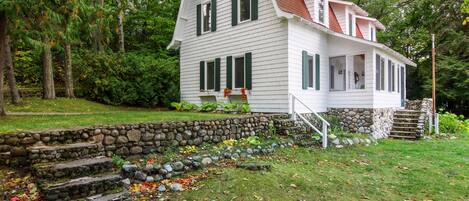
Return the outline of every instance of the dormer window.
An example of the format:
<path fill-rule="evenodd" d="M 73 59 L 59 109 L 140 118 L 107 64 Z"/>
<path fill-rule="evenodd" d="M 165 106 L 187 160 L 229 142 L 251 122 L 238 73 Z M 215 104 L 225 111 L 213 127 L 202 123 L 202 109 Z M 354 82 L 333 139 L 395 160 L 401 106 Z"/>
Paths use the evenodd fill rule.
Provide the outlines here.
<path fill-rule="evenodd" d="M 375 31 L 374 27 L 371 27 L 370 32 L 370 41 L 375 41 Z"/>
<path fill-rule="evenodd" d="M 209 2 L 207 3 L 202 5 L 203 17 L 202 15 L 203 27 L 203 32 L 210 32 L 211 30 L 211 3 Z"/>
<path fill-rule="evenodd" d="M 325 0 L 318 0 L 318 20 L 319 22 L 324 24 L 325 22 Z"/>
<path fill-rule="evenodd" d="M 353 19 L 353 15 L 351 14 L 349 14 L 348 21 L 349 35 L 353 36 L 354 24 Z"/>

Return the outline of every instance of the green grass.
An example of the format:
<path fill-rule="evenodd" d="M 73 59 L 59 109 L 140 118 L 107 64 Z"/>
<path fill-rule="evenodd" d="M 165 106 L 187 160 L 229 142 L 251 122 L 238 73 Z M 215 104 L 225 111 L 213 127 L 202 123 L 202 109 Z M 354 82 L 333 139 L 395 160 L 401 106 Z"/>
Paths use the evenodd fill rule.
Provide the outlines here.
<path fill-rule="evenodd" d="M 206 180 L 199 182 L 199 190 L 182 192 L 171 196 L 176 200 L 338 200 L 469 200 L 469 140 L 465 138 L 456 140 L 441 140 L 412 142 L 406 141 L 386 140 L 377 146 L 342 149 L 316 150 L 311 151 L 303 148 L 283 150 L 271 157 L 261 160 L 273 165 L 271 172 L 253 172 L 235 168 L 216 169 L 217 174 L 213 174 Z"/>
<path fill-rule="evenodd" d="M 20 116 L 10 115 L 0 120 L 0 133 L 6 133 L 62 128 L 71 128 L 84 126 L 101 125 L 108 125 L 134 123 L 165 121 L 172 121 L 201 120 L 223 118 L 236 116 L 237 115 L 225 114 L 206 113 L 184 112 L 160 111 L 155 109 L 109 106 L 81 99 L 67 99 L 43 100 L 36 98 L 26 98 L 21 106 L 7 105 L 7 112 L 20 112 L 37 113 L 38 115 L 30 115 Z M 40 115 L 42 113 L 94 113 L 90 114 L 69 115 L 65 114 L 55 115 Z"/>
<path fill-rule="evenodd" d="M 122 107 L 106 105 L 82 99 L 75 99 L 59 98 L 52 100 L 45 100 L 38 98 L 23 98 L 21 105 L 14 105 L 10 103 L 7 103 L 6 108 L 7 112 L 21 112 L 44 113 L 93 113 L 123 111 L 149 111 L 150 109 L 143 108 L 127 107 Z"/>

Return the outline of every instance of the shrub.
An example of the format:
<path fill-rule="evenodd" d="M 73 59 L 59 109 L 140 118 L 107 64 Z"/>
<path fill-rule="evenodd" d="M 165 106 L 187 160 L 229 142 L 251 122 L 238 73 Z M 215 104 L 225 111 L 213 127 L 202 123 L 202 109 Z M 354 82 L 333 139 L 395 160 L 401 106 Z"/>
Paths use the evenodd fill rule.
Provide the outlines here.
<path fill-rule="evenodd" d="M 117 155 L 113 155 L 112 157 L 112 161 L 114 165 L 120 168 L 122 168 L 122 166 L 129 163 L 130 162 Z"/>
<path fill-rule="evenodd" d="M 200 107 L 200 111 L 205 112 L 212 112 L 217 110 L 219 105 L 218 103 L 214 102 L 204 102 Z"/>
<path fill-rule="evenodd" d="M 149 107 L 160 106 L 169 106 L 170 103 L 179 99 L 179 81 L 178 62 L 177 58 L 146 52 L 131 52 L 124 54 L 108 52 L 98 53 L 91 51 L 82 51 L 74 55 L 74 73 L 79 76 L 78 85 L 79 90 L 77 94 L 96 101 L 114 105 L 132 105 Z"/>
<path fill-rule="evenodd" d="M 465 134 L 469 133 L 469 120 L 465 120 L 464 116 L 462 115 L 459 116 L 455 114 L 448 112 L 443 113 L 439 114 L 439 128 L 441 133 L 452 134 Z"/>
<path fill-rule="evenodd" d="M 225 103 L 224 105 L 223 103 L 223 108 L 225 112 L 235 112 L 238 106 L 238 104 L 234 103 Z"/>
<path fill-rule="evenodd" d="M 199 107 L 195 104 L 193 104 L 186 101 L 183 101 L 179 103 L 177 102 L 173 102 L 172 101 L 171 106 L 174 108 L 178 111 L 192 111 L 197 109 Z"/>

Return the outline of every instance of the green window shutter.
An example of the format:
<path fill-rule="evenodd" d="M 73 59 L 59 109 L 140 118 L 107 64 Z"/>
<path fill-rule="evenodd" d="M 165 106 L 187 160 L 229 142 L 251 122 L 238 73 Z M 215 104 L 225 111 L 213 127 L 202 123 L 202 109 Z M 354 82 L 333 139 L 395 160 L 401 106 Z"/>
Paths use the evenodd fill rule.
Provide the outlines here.
<path fill-rule="evenodd" d="M 220 65 L 221 61 L 221 59 L 220 58 L 216 58 L 215 61 L 215 91 L 220 91 L 220 83 L 221 77 L 220 79 L 221 71 L 220 73 L 221 69 Z"/>
<path fill-rule="evenodd" d="M 232 2 L 232 26 L 236 26 L 238 23 L 238 0 L 231 0 Z"/>
<path fill-rule="evenodd" d="M 202 61 L 200 63 L 200 90 L 205 90 L 205 63 L 206 62 Z"/>
<path fill-rule="evenodd" d="M 217 27 L 217 0 L 212 0 L 211 3 L 211 31 L 214 32 L 216 31 Z"/>
<path fill-rule="evenodd" d="M 245 60 L 246 78 L 245 83 L 246 81 L 246 85 L 245 87 L 249 90 L 253 89 L 252 88 L 252 53 L 246 53 L 245 56 Z"/>
<path fill-rule="evenodd" d="M 231 89 L 232 89 L 232 64 L 233 60 L 232 56 L 228 56 L 227 59 L 227 65 L 226 82 L 226 88 Z"/>
<path fill-rule="evenodd" d="M 252 20 L 258 20 L 258 0 L 251 0 L 251 7 L 252 5 L 251 10 L 252 8 L 251 13 L 252 16 L 251 17 Z"/>
<path fill-rule="evenodd" d="M 197 36 L 200 36 L 202 32 L 201 25 L 202 21 L 201 20 L 202 11 L 201 8 L 201 4 L 200 4 L 198 5 L 197 6 L 197 14 L 196 18 L 197 16 L 196 23 L 197 21 L 197 26 L 196 30 L 197 32 Z"/>
<path fill-rule="evenodd" d="M 315 77 L 316 81 L 316 90 L 320 90 L 320 55 L 318 54 L 314 55 L 316 56 L 316 70 L 315 68 L 316 72 L 315 75 L 316 79 Z"/>
<path fill-rule="evenodd" d="M 302 51 L 302 88 L 306 90 L 308 87 L 308 83 L 309 79 L 308 77 L 309 73 L 308 68 L 308 52 L 306 51 Z"/>

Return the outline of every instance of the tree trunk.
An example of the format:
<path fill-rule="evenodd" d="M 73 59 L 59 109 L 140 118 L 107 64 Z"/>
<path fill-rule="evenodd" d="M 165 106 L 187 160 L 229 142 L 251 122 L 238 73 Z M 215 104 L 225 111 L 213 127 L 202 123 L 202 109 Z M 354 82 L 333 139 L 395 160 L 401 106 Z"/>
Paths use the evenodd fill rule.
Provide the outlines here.
<path fill-rule="evenodd" d="M 5 39 L 7 34 L 6 25 L 7 19 L 6 14 L 4 11 L 0 12 L 0 116 L 5 116 L 6 114 L 4 106 L 5 106 L 3 92 L 3 68 L 5 64 L 4 45 Z"/>
<path fill-rule="evenodd" d="M 73 81 L 72 70 L 72 63 L 71 46 L 67 41 L 65 44 L 65 70 L 64 68 L 65 74 L 65 87 L 66 97 L 69 98 L 75 98 L 74 91 Z"/>
<path fill-rule="evenodd" d="M 51 47 L 49 43 L 49 39 L 46 35 L 43 40 L 44 45 L 43 56 L 42 61 L 43 59 L 43 99 L 55 99 L 55 92 L 53 76 L 52 61 L 52 56 Z"/>
<path fill-rule="evenodd" d="M 96 50 L 96 51 L 100 52 L 104 50 L 103 37 L 103 23 L 101 22 L 97 22 L 100 20 L 96 19 L 96 24 L 97 28 L 95 32 L 93 33 L 94 39 L 94 47 Z M 104 12 L 104 0 L 100 0 L 96 1 L 98 2 L 94 1 L 95 5 L 98 9 L 97 9 L 98 11 L 97 12 Z M 103 13 L 99 14 L 97 13 L 97 18 L 103 18 L 102 15 L 104 15 Z"/>
<path fill-rule="evenodd" d="M 122 6 L 121 0 L 117 0 L 119 10 L 118 19 L 118 36 L 119 48 L 120 52 L 125 52 L 125 48 L 124 29 L 124 14 Z"/>
<path fill-rule="evenodd" d="M 21 101 L 18 89 L 16 85 L 15 73 L 14 72 L 14 67 L 12 59 L 13 57 L 11 51 L 11 43 L 10 38 L 8 35 L 5 37 L 4 46 L 4 57 L 5 65 L 7 68 L 7 73 L 8 85 L 10 90 L 10 94 L 12 101 L 13 104 L 19 104 Z"/>

